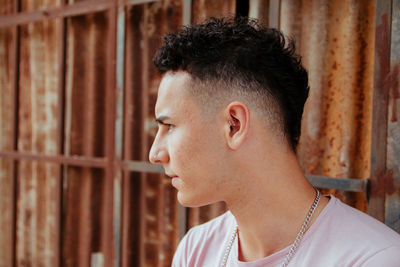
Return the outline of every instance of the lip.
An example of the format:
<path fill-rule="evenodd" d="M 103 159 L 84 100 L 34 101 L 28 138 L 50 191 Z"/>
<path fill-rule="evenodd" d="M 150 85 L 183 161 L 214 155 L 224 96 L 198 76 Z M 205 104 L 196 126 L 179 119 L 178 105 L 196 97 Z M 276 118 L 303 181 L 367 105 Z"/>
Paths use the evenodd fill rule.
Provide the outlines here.
<path fill-rule="evenodd" d="M 179 183 L 179 177 L 177 176 L 173 177 L 172 177 L 171 183 L 173 187 L 174 186 L 176 189 L 177 187 L 177 183 Z"/>

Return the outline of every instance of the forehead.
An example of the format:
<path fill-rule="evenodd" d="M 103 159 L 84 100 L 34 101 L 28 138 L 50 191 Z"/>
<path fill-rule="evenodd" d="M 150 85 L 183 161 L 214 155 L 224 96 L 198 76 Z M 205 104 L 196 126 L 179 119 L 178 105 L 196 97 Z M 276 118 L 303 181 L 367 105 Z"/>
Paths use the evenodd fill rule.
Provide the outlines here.
<path fill-rule="evenodd" d="M 194 98 L 190 91 L 190 87 L 192 83 L 190 74 L 181 71 L 179 72 L 169 72 L 165 74 L 161 81 L 158 91 L 158 95 L 156 104 L 155 111 L 157 117 L 162 116 L 175 116 L 188 111 L 189 108 L 194 108 L 198 105 L 194 102 Z"/>

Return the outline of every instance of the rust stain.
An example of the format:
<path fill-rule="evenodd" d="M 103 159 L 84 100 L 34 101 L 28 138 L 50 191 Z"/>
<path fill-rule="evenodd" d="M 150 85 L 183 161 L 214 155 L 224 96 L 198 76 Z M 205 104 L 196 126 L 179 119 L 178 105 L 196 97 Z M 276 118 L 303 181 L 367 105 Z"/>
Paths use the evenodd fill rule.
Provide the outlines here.
<path fill-rule="evenodd" d="M 393 68 L 393 69 L 387 76 L 384 83 L 384 87 L 389 93 L 389 99 L 391 106 L 391 122 L 397 122 L 398 118 L 397 103 L 396 103 L 398 99 L 400 99 L 399 77 L 399 66 L 397 63 Z"/>
<path fill-rule="evenodd" d="M 390 67 L 388 63 L 390 58 L 390 49 L 388 49 L 389 39 L 389 31 L 390 27 L 388 23 L 388 14 L 386 13 L 381 16 L 382 23 L 376 27 L 376 35 L 378 36 L 375 38 L 381 41 L 375 43 L 379 45 L 376 49 L 380 73 L 377 83 L 378 88 L 382 88 L 386 94 L 388 92 L 387 88 L 383 85 L 390 70 Z"/>
<path fill-rule="evenodd" d="M 396 192 L 395 181 L 394 173 L 393 169 L 389 169 L 386 173 L 387 174 L 383 177 L 383 181 L 385 192 L 386 194 L 391 195 L 395 193 Z"/>
<path fill-rule="evenodd" d="M 210 17 L 216 17 L 227 16 L 235 14 L 236 8 L 236 1 L 231 0 L 225 1 L 204 0 L 198 1 L 193 1 L 192 14 L 192 18 L 193 22 L 200 22 Z"/>
<path fill-rule="evenodd" d="M 384 198 L 385 194 L 391 195 L 395 193 L 396 192 L 394 180 L 394 172 L 392 169 L 388 169 L 390 170 L 380 172 L 377 176 L 377 178 L 375 184 L 372 184 L 370 194 L 373 195 L 377 195 L 375 196 L 380 197 Z"/>

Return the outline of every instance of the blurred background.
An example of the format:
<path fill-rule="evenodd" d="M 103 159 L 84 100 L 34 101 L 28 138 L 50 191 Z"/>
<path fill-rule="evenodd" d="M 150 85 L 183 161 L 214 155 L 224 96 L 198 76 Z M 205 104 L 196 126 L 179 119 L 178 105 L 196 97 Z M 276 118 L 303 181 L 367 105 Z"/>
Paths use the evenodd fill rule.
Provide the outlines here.
<path fill-rule="evenodd" d="M 311 95 L 306 105 L 298 156 L 311 184 L 382 221 L 399 232 L 400 228 L 400 129 L 399 118 L 400 0 L 98 0 L 0 0 L 0 267 L 25 266 L 170 266 L 173 254 L 180 239 L 189 228 L 217 216 L 226 210 L 222 203 L 194 209 L 183 208 L 177 203 L 176 193 L 162 169 L 147 162 L 148 152 L 156 131 L 153 112 L 160 77 L 153 66 L 152 58 L 165 33 L 212 16 L 245 15 L 259 19 L 264 25 L 281 29 L 286 35 L 294 37 L 310 77 Z"/>

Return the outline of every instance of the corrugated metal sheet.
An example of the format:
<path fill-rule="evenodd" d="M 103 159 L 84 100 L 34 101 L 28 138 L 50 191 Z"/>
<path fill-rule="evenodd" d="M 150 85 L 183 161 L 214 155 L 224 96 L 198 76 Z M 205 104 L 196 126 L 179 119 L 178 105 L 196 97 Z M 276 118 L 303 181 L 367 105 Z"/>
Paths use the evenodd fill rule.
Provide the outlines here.
<path fill-rule="evenodd" d="M 215 0 L 192 0 L 192 22 L 198 23 L 204 21 L 206 18 L 213 17 L 230 16 L 235 14 L 236 10 L 236 0 L 227 0 L 223 1 Z"/>
<path fill-rule="evenodd" d="M 154 109 L 158 86 L 160 78 L 151 61 L 156 49 L 161 45 L 161 37 L 167 32 L 177 29 L 182 20 L 182 3 L 178 1 L 165 1 L 151 4 L 132 6 L 127 10 L 126 55 L 126 68 L 125 129 L 125 146 L 124 159 L 147 161 L 149 149 L 154 137 Z M 169 181 L 164 175 L 133 172 L 125 172 L 123 192 L 124 197 L 122 242 L 122 266 L 169 266 L 178 240 L 178 209 L 176 199 L 176 194 Z"/>
<path fill-rule="evenodd" d="M 59 60 L 57 50 L 59 38 L 57 28 L 59 20 L 48 20 L 22 26 L 20 33 L 19 88 L 18 151 L 46 153 L 54 156 L 57 152 L 57 130 L 58 76 Z M 18 165 L 17 190 L 16 227 L 16 265 L 29 265 L 54 266 L 57 262 L 58 255 L 57 232 L 57 173 L 60 169 L 56 164 L 20 161 Z M 30 11 L 40 6 L 44 8 L 56 3 L 56 1 L 49 1 L 45 4 L 40 1 L 21 1 L 21 7 L 23 11 Z"/>
<path fill-rule="evenodd" d="M 105 155 L 105 136 L 106 90 L 107 44 L 105 38 L 109 29 L 107 13 L 96 13 L 89 15 L 70 18 L 67 22 L 66 51 L 66 101 L 65 124 L 65 142 L 64 147 L 66 155 L 79 155 L 100 157 Z M 106 240 L 102 240 L 101 230 L 104 225 L 102 218 L 104 210 L 105 175 L 104 170 L 90 168 L 66 167 L 64 172 L 63 195 L 63 217 L 62 262 L 64 266 L 90 266 L 92 255 L 103 255 L 104 251 L 102 246 Z"/>
<path fill-rule="evenodd" d="M 152 169 L 140 162 L 147 161 L 148 151 L 155 133 L 153 110 L 160 78 L 151 61 L 164 33 L 177 29 L 182 22 L 182 10 L 191 10 L 193 23 L 208 17 L 235 14 L 237 1 L 194 0 L 189 7 L 182 9 L 183 1 L 165 0 L 161 1 L 129 0 L 68 1 L 69 5 L 79 1 L 79 6 L 67 5 L 62 0 L 0 0 L 0 14 L 11 13 L 19 2 L 21 11 L 47 10 L 14 18 L 24 25 L 0 28 L 0 152 L 19 149 L 15 161 L 8 158 L 15 154 L 3 153 L 0 162 L 0 266 L 29 266 L 169 266 L 178 241 L 178 232 L 208 220 L 225 211 L 225 204 L 219 203 L 200 208 L 186 209 L 177 205 L 176 192 L 165 175 L 143 172 Z M 370 172 L 372 90 L 374 77 L 375 33 L 375 1 L 367 0 L 314 1 L 272 0 L 266 1 L 250 0 L 249 14 L 257 17 L 266 24 L 279 24 L 284 33 L 295 37 L 304 62 L 310 73 L 311 95 L 305 111 L 299 157 L 306 173 L 335 177 L 366 178 Z M 398 112 L 398 30 L 399 8 L 396 1 L 393 6 L 391 66 L 380 78 L 388 71 L 389 83 L 385 84 L 389 97 L 387 173 L 382 173 L 383 186 L 371 191 L 372 198 L 379 194 L 380 201 L 386 199 L 386 210 L 398 210 L 399 183 Z M 360 209 L 367 211 L 365 194 L 330 191 Z M 393 228 L 398 229 L 399 219 L 388 211 L 385 219 Z M 42 153 L 38 157 L 27 153 Z M 36 23 L 25 23 L 30 19 Z"/>
<path fill-rule="evenodd" d="M 374 53 L 375 1 L 326 1 L 282 1 L 280 21 L 281 28 L 285 34 L 295 37 L 306 68 L 309 69 L 311 93 L 305 108 L 302 132 L 298 154 L 302 165 L 306 173 L 337 177 L 367 178 L 369 174 L 369 157 L 371 134 L 371 120 Z M 366 211 L 367 207 L 365 194 L 359 193 L 348 193 L 329 191 L 357 208 Z"/>
<path fill-rule="evenodd" d="M 400 125 L 400 117 L 400 1 L 394 1 L 392 7 L 391 41 L 390 64 L 390 73 L 387 78 L 387 88 L 389 96 L 388 136 L 387 153 L 387 163 L 388 175 L 386 196 L 385 203 L 385 210 L 391 211 L 385 213 L 385 222 L 395 230 L 400 232 L 400 219 L 398 215 L 400 214 L 400 207 L 399 203 L 400 197 Z"/>
<path fill-rule="evenodd" d="M 14 128 L 13 121 L 13 81 L 14 77 L 13 60 L 15 37 L 15 29 L 6 29 L 2 28 L 0 32 L 0 86 L 1 90 L 0 95 L 0 150 L 12 150 L 14 137 L 13 128 Z M 1 231 L 0 236 L 0 267 L 6 266 L 12 261 L 11 257 L 12 253 L 12 246 L 9 245 L 13 243 L 13 205 L 12 176 L 13 168 L 11 160 L 4 159 L 0 159 L 0 227 Z M 11 8 L 7 10 L 7 5 L 2 0 L 0 3 L 0 14 L 4 14 L 10 11 Z"/>

